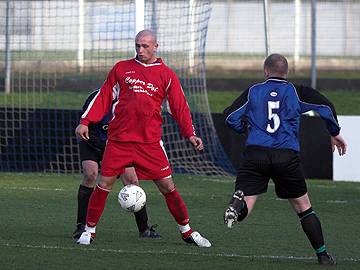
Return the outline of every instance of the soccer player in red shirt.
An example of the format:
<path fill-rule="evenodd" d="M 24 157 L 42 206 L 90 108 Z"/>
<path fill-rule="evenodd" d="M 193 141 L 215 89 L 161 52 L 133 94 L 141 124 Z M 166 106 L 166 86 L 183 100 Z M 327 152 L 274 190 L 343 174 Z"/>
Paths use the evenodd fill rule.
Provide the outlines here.
<path fill-rule="evenodd" d="M 99 168 L 105 149 L 107 138 L 108 123 L 112 116 L 111 110 L 98 122 L 90 124 L 88 127 L 89 131 L 89 140 L 79 140 L 78 144 L 82 170 L 84 178 L 79 187 L 77 195 L 78 206 L 77 211 L 77 222 L 76 229 L 73 234 L 73 238 L 77 241 L 85 230 L 87 210 L 90 197 L 96 184 Z M 146 204 L 142 209 L 134 214 L 139 233 L 139 238 L 161 238 L 161 235 L 155 231 L 156 224 L 154 225 L 148 225 L 148 218 Z M 134 184 L 138 185 L 138 179 L 134 167 L 128 167 L 120 178 L 124 185 L 130 184 Z M 100 88 L 90 94 L 86 100 L 82 108 L 82 114 L 86 111 L 89 105 L 100 90 Z"/>
<path fill-rule="evenodd" d="M 195 133 L 188 104 L 178 78 L 174 72 L 163 63 L 162 59 L 155 56 L 158 46 L 155 33 L 150 30 L 142 30 L 135 37 L 136 58 L 118 62 L 110 71 L 107 78 L 96 97 L 84 113 L 75 132 L 78 137 L 85 140 L 89 139 L 88 130 L 88 125 L 102 119 L 112 106 L 113 116 L 109 123 L 108 140 L 102 162 L 101 178 L 90 198 L 87 214 L 86 230 L 80 237 L 77 243 L 87 245 L 91 243 L 95 236 L 95 229 L 104 209 L 107 197 L 118 175 L 124 173 L 125 167 L 130 165 L 135 167 L 139 179 L 146 180 L 153 180 L 160 192 L 164 195 L 169 210 L 177 223 L 184 242 L 192 243 L 200 247 L 210 247 L 211 243 L 197 232 L 190 227 L 186 205 L 177 190 L 171 176 L 172 172 L 161 138 L 162 132 L 162 122 L 161 109 L 164 101 L 168 102 L 171 114 L 178 124 L 183 137 L 187 138 L 197 151 L 203 150 L 203 142 Z M 118 100 L 112 105 L 113 99 Z"/>

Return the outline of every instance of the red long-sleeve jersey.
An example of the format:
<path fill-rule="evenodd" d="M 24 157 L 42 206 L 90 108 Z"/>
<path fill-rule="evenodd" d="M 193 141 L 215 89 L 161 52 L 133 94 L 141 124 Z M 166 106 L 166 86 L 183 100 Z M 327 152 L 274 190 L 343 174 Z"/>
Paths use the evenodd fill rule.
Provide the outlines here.
<path fill-rule="evenodd" d="M 80 123 L 86 125 L 93 123 L 99 122 L 110 109 L 114 99 L 117 99 L 112 108 L 113 116 L 109 123 L 108 139 L 120 141 L 131 141 L 143 143 L 152 143 L 160 140 L 162 132 L 162 122 L 161 111 L 164 101 L 167 101 L 172 115 L 178 124 L 182 135 L 187 138 L 195 134 L 189 107 L 180 83 L 175 73 L 159 59 L 153 64 L 146 65 L 135 59 L 118 62 L 110 71 L 107 78 L 96 97 L 88 107 L 81 117 Z"/>

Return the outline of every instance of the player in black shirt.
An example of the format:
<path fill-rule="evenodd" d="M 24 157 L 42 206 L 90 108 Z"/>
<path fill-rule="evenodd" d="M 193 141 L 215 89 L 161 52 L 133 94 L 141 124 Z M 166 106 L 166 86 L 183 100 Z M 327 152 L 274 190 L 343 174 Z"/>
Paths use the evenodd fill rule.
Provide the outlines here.
<path fill-rule="evenodd" d="M 85 141 L 80 139 L 79 144 L 80 156 L 84 178 L 78 189 L 78 201 L 77 222 L 76 229 L 73 234 L 73 239 L 78 239 L 85 230 L 86 218 L 89 200 L 94 188 L 98 174 L 99 166 L 102 159 L 105 148 L 107 137 L 108 123 L 112 114 L 110 111 L 100 122 L 89 125 L 89 140 Z M 161 235 L 154 230 L 157 225 L 149 226 L 148 223 L 148 217 L 145 205 L 140 211 L 134 213 L 136 222 L 139 232 L 139 238 L 161 238 Z M 123 175 L 119 176 L 125 185 L 132 183 L 133 184 L 138 183 L 137 176 L 134 167 L 127 167 Z M 84 113 L 98 92 L 98 89 L 88 96 L 87 100 L 83 106 L 82 111 Z"/>

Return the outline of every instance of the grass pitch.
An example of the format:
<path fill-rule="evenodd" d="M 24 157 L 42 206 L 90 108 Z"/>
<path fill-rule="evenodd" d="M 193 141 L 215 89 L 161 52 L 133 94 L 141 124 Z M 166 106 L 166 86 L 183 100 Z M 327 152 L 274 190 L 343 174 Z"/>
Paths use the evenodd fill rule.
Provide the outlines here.
<path fill-rule="evenodd" d="M 45 109 L 49 108 L 54 109 L 75 109 L 80 110 L 89 92 L 69 91 L 53 91 L 46 93 L 14 93 L 7 95 L 0 92 L 0 107 L 17 108 L 17 107 L 28 108 L 40 108 Z M 321 91 L 321 93 L 331 100 L 331 101 L 335 106 L 338 115 L 360 115 L 360 91 L 344 90 L 330 90 L 326 91 Z M 231 105 L 231 104 L 241 93 L 244 89 L 235 91 L 235 90 L 230 89 L 227 91 L 208 91 L 207 94 L 211 113 L 222 113 L 225 108 Z M 188 99 L 189 104 L 197 102 L 197 95 L 193 96 L 189 96 Z"/>
<path fill-rule="evenodd" d="M 360 91 L 344 90 L 327 90 L 325 91 L 321 91 L 320 93 L 327 97 L 334 105 L 336 109 L 337 115 L 360 115 L 360 105 L 359 107 L 360 99 Z M 243 90 L 238 91 L 208 91 L 208 98 L 210 106 L 210 111 L 214 113 L 222 113 L 225 108 L 231 105 L 234 100 L 241 94 Z"/>
<path fill-rule="evenodd" d="M 142 181 L 141 184 L 147 193 L 148 199 L 147 206 L 151 224 L 159 224 L 157 229 L 164 237 L 160 240 L 139 240 L 133 215 L 120 209 L 116 196 L 121 187 L 119 182 L 108 197 L 107 206 L 97 228 L 97 238 L 91 246 L 77 246 L 71 238 L 75 223 L 77 189 L 81 179 L 80 175 L 61 176 L 57 175 L 23 174 L 0 174 L 0 196 L 1 200 L 0 215 L 0 269 L 189 269 L 324 269 L 317 263 L 312 249 L 302 230 L 297 217 L 292 211 L 286 201 L 278 200 L 274 194 L 273 184 L 269 188 L 268 193 L 260 198 L 251 216 L 246 220 L 230 230 L 225 227 L 222 219 L 223 211 L 233 190 L 233 178 L 178 175 L 174 178 L 178 189 L 187 204 L 192 227 L 198 230 L 212 242 L 213 246 L 207 249 L 187 245 L 180 238 L 175 221 L 170 216 L 163 198 L 151 181 Z M 337 257 L 338 265 L 332 269 L 360 269 L 360 252 L 359 248 L 360 232 L 359 183 L 343 183 L 311 180 L 308 184 L 313 206 L 321 220 L 328 250 Z"/>

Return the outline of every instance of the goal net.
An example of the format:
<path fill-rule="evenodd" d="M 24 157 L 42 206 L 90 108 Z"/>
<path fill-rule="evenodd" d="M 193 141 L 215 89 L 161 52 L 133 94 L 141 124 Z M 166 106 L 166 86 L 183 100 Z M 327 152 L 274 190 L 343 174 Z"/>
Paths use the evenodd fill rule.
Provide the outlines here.
<path fill-rule="evenodd" d="M 122 1 L 117 0 L 99 1 L 94 0 L 58 1 L 51 1 L 0 1 L 0 44 L 1 56 L 0 61 L 3 72 L 0 78 L 0 154 L 1 158 L 0 171 L 35 172 L 76 173 L 80 171 L 79 149 L 74 131 L 80 116 L 80 109 L 88 94 L 102 85 L 108 71 L 117 61 L 134 57 L 134 38 L 140 21 L 144 27 L 152 29 L 157 33 L 159 45 L 159 55 L 179 76 L 190 106 L 196 131 L 204 141 L 205 151 L 197 153 L 189 143 L 180 136 L 177 125 L 164 109 L 163 139 L 168 156 L 175 172 L 212 175 L 223 175 L 235 173 L 217 137 L 208 104 L 204 64 L 207 27 L 211 11 L 211 1 L 168 1 L 152 0 L 140 1 L 144 3 L 143 15 L 139 18 L 139 1 Z"/>

